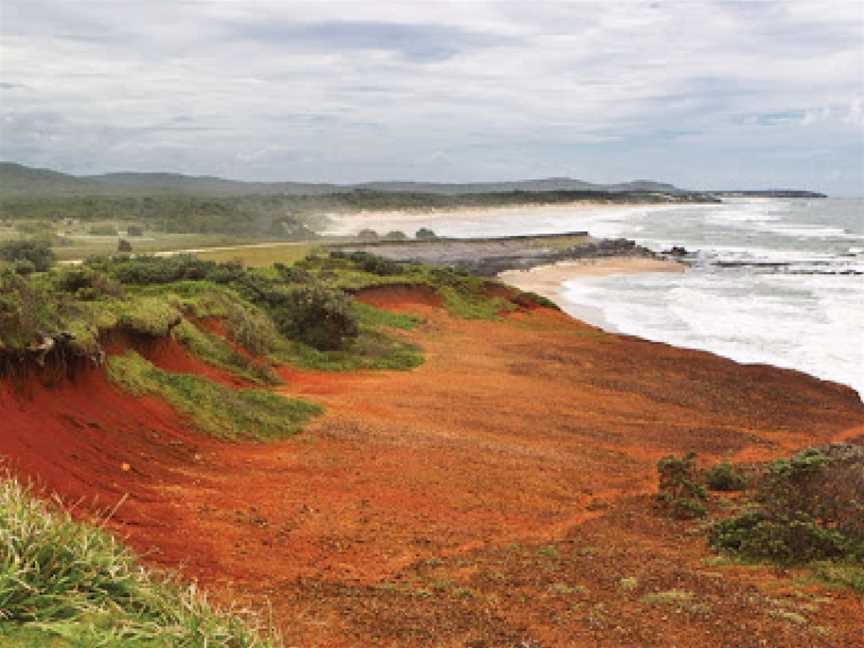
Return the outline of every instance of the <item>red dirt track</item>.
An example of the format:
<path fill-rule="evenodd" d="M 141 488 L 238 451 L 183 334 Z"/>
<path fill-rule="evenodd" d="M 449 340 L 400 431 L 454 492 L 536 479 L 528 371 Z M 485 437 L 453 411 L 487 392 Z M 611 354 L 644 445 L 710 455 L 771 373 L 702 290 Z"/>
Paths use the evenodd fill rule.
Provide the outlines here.
<path fill-rule="evenodd" d="M 327 413 L 294 439 L 272 444 L 221 444 L 196 434 L 163 403 L 119 394 L 95 369 L 83 372 L 76 382 L 47 387 L 30 380 L 22 393 L 0 387 L 0 455 L 7 455 L 14 470 L 73 500 L 83 498 L 109 509 L 128 493 L 110 525 L 151 563 L 176 568 L 220 592 L 232 592 L 254 606 L 267 600 L 289 646 L 786 646 L 864 646 L 862 603 L 849 591 L 794 585 L 789 575 L 771 569 L 708 566 L 704 537 L 693 524 L 674 522 L 653 514 L 648 495 L 655 489 L 654 462 L 664 454 L 696 451 L 704 464 L 718 460 L 763 461 L 810 445 L 862 438 L 864 407 L 853 391 L 794 372 L 763 366 L 745 366 L 708 354 L 604 333 L 551 310 L 520 311 L 501 322 L 452 320 L 429 294 L 403 287 L 364 292 L 358 298 L 378 307 L 420 314 L 426 322 L 408 336 L 423 348 L 427 362 L 416 371 L 337 374 L 282 368 L 285 394 L 323 404 Z M 151 360 L 171 370 L 204 371 L 178 347 L 147 354 Z M 692 602 L 666 607 L 644 602 L 645 594 L 675 589 L 692 593 Z M 784 612 L 794 612 L 807 621 L 801 626 Z"/>

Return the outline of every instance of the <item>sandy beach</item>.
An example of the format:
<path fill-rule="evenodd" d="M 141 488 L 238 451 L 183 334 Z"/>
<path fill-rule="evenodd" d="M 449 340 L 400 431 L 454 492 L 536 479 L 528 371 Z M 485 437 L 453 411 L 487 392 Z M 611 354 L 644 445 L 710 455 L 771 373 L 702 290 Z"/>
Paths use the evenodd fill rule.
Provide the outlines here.
<path fill-rule="evenodd" d="M 454 221 L 473 222 L 494 219 L 505 219 L 509 216 L 523 215 L 527 212 L 556 211 L 562 212 L 612 210 L 616 209 L 623 210 L 631 209 L 635 206 L 654 208 L 658 205 L 636 205 L 590 201 L 578 201 L 570 203 L 536 204 L 508 207 L 485 207 L 426 209 L 360 211 L 349 213 L 328 213 L 329 225 L 324 233 L 332 235 L 351 235 L 364 228 L 371 228 L 383 233 L 393 230 L 403 230 L 410 235 L 419 227 L 430 227 L 434 230 L 437 223 Z M 670 207 L 664 204 L 659 207 Z"/>
<path fill-rule="evenodd" d="M 581 277 L 594 277 L 618 274 L 630 274 L 648 272 L 684 272 L 686 265 L 673 261 L 641 257 L 612 257 L 606 258 L 565 261 L 550 265 L 540 266 L 527 270 L 509 270 L 499 274 L 498 279 L 521 290 L 534 292 L 558 302 L 562 282 Z"/>

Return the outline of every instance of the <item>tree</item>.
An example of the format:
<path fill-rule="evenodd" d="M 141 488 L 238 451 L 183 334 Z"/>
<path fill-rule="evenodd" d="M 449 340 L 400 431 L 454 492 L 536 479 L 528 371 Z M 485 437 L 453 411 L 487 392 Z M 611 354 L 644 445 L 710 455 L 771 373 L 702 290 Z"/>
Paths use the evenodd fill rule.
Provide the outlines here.
<path fill-rule="evenodd" d="M 42 272 L 47 271 L 55 261 L 55 256 L 48 240 L 24 239 L 0 243 L 0 259 L 12 263 L 20 261 L 27 261 L 31 263 L 35 271 Z"/>
<path fill-rule="evenodd" d="M 379 237 L 378 233 L 374 230 L 366 228 L 357 233 L 357 238 L 363 240 L 377 240 Z"/>
<path fill-rule="evenodd" d="M 118 242 L 118 247 L 117 251 L 121 253 L 131 253 L 133 250 L 131 243 L 125 239 L 120 238 Z"/>
<path fill-rule="evenodd" d="M 403 232 L 398 230 L 394 230 L 387 233 L 383 238 L 390 240 L 407 240 L 407 235 Z"/>
<path fill-rule="evenodd" d="M 418 239 L 433 239 L 438 238 L 436 234 L 430 229 L 423 227 L 416 231 L 415 237 Z"/>

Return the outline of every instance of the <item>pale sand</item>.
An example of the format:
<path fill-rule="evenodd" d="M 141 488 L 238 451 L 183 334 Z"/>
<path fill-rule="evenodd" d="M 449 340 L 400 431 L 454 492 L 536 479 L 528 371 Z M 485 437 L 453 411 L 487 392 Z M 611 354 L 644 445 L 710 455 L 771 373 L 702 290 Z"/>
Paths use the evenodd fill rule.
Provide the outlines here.
<path fill-rule="evenodd" d="M 649 272 L 684 272 L 686 265 L 673 261 L 641 257 L 610 257 L 606 258 L 563 261 L 555 264 L 540 266 L 527 270 L 508 270 L 499 274 L 498 278 L 505 283 L 524 291 L 534 292 L 558 303 L 562 284 L 566 281 L 583 277 L 594 277 L 618 274 L 631 274 Z M 592 312 L 583 319 L 598 322 L 598 311 L 587 306 L 580 306 L 579 309 Z M 572 304 L 568 304 L 567 311 L 578 317 Z"/>
<path fill-rule="evenodd" d="M 652 208 L 658 205 L 608 203 L 597 201 L 579 201 L 571 203 L 535 204 L 516 206 L 490 207 L 466 207 L 433 209 L 377 210 L 366 210 L 349 213 L 331 213 L 326 215 L 331 221 L 325 232 L 332 235 L 353 235 L 359 228 L 373 228 L 383 233 L 389 230 L 404 228 L 412 230 L 409 234 L 413 233 L 413 229 L 423 226 L 434 228 L 437 221 L 444 220 L 450 221 L 455 220 L 473 221 L 505 217 L 509 214 L 522 215 L 529 211 L 543 210 L 568 211 L 592 211 L 612 209 Z"/>

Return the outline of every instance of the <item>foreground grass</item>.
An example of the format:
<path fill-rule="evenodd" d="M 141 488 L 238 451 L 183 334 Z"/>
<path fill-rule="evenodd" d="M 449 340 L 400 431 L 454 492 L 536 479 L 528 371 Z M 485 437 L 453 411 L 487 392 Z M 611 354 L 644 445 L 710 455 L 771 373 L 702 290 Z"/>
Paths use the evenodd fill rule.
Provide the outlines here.
<path fill-rule="evenodd" d="M 276 640 L 264 637 L 248 624 L 253 619 L 247 614 L 223 613 L 213 608 L 194 586 L 182 587 L 174 581 L 155 574 L 138 565 L 134 557 L 110 535 L 97 527 L 73 521 L 68 513 L 49 508 L 9 475 L 0 474 L 0 645 L 30 648 L 43 647 L 188 647 L 211 646 L 262 648 L 276 645 Z"/>
<path fill-rule="evenodd" d="M 180 413 L 189 417 L 198 429 L 216 438 L 227 440 L 251 440 L 264 441 L 285 438 L 298 432 L 307 420 L 322 413 L 319 406 L 299 400 L 288 399 L 263 389 L 231 389 L 197 376 L 167 372 L 153 365 L 134 351 L 128 351 L 125 355 L 110 357 L 105 365 L 109 380 L 129 393 L 137 396 L 150 395 L 164 398 Z"/>

